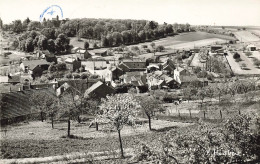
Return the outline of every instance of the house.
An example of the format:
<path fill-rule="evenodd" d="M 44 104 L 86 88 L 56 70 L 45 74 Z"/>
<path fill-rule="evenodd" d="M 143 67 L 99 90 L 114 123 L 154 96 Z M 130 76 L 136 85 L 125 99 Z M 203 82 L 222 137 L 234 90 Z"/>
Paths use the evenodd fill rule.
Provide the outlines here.
<path fill-rule="evenodd" d="M 245 48 L 249 51 L 256 51 L 256 46 L 252 44 L 249 45 Z"/>
<path fill-rule="evenodd" d="M 116 66 L 112 66 L 114 67 L 111 67 L 112 77 L 113 82 L 115 80 L 119 80 L 119 77 L 123 75 L 124 73 L 124 71 L 120 68 Z"/>
<path fill-rule="evenodd" d="M 72 79 L 70 80 L 61 80 L 57 81 L 57 84 L 55 90 L 56 88 L 56 95 L 58 96 L 60 95 L 69 88 L 75 89 L 77 91 L 82 94 L 84 94 L 87 89 L 89 88 L 98 81 L 100 80 L 98 79 Z"/>
<path fill-rule="evenodd" d="M 108 95 L 111 95 L 115 93 L 115 89 L 112 87 L 108 86 L 104 83 L 100 81 L 98 81 L 85 91 L 84 96 L 86 98 L 90 98 L 88 97 L 94 98 L 101 99 L 99 98 L 104 98 Z"/>
<path fill-rule="evenodd" d="M 174 71 L 176 67 L 175 66 L 174 62 L 172 60 L 168 59 L 162 64 L 162 69 L 166 71 L 168 72 L 166 73 L 172 74 Z"/>
<path fill-rule="evenodd" d="M 75 52 L 76 54 L 78 50 L 82 50 L 82 48 L 78 47 L 74 47 L 71 49 L 71 53 L 75 54 Z"/>
<path fill-rule="evenodd" d="M 177 71 L 179 72 L 179 76 L 188 76 L 192 74 L 186 69 L 181 67 L 177 67 L 176 70 Z"/>
<path fill-rule="evenodd" d="M 20 75 L 13 75 L 15 76 L 8 75 L 8 83 L 10 83 L 14 85 L 20 83 L 21 78 Z"/>
<path fill-rule="evenodd" d="M 93 60 L 89 60 L 87 61 L 83 61 L 82 60 L 81 65 L 85 67 L 85 70 L 87 70 L 91 72 L 91 71 L 96 70 L 103 70 L 108 68 L 112 65 L 110 63 L 104 60 L 97 60 L 99 61 Z"/>
<path fill-rule="evenodd" d="M 137 87 L 144 86 L 148 85 L 147 84 L 147 79 L 146 74 L 145 74 L 142 72 L 125 72 L 127 73 L 123 75 L 119 78 L 122 79 L 123 83 L 127 84 L 131 84 Z"/>
<path fill-rule="evenodd" d="M 51 63 L 46 61 L 47 60 L 24 60 L 20 65 L 20 67 L 23 72 L 31 74 L 33 78 L 38 77 L 40 77 L 42 74 L 44 70 L 48 70 L 48 68 Z"/>
<path fill-rule="evenodd" d="M 48 62 L 53 62 L 57 63 L 57 59 L 55 55 L 52 53 L 51 54 L 48 50 L 44 50 L 42 51 L 38 51 L 37 53 L 38 55 L 36 56 L 38 56 L 43 59 L 44 59 Z"/>
<path fill-rule="evenodd" d="M 223 50 L 223 46 L 221 45 L 212 45 L 211 47 L 211 51 L 212 53 L 216 52 L 220 52 L 218 51 Z"/>
<path fill-rule="evenodd" d="M 1 123 L 7 123 L 8 119 L 13 118 L 17 118 L 14 120 L 23 119 L 26 115 L 37 114 L 41 112 L 38 109 L 34 108 L 33 109 L 30 102 L 31 96 L 35 93 L 46 93 L 52 95 L 54 95 L 55 94 L 53 89 L 48 89 L 40 89 L 36 90 L 32 89 L 26 90 L 12 91 L 0 94 L 1 113 L 0 117 Z"/>
<path fill-rule="evenodd" d="M 151 76 L 147 78 L 147 83 L 149 91 L 150 90 L 160 89 L 165 85 L 166 85 L 165 81 L 157 78 L 153 76 Z"/>
<path fill-rule="evenodd" d="M 153 72 L 159 70 L 160 70 L 160 64 L 158 63 L 149 63 L 149 65 L 147 67 L 147 71 L 149 72 Z"/>
<path fill-rule="evenodd" d="M 80 68 L 81 66 L 81 61 L 77 60 L 79 59 L 72 58 L 68 58 L 65 60 L 66 68 L 72 71 L 74 71 Z"/>
<path fill-rule="evenodd" d="M 208 80 L 205 78 L 197 78 L 197 76 L 195 75 L 191 75 L 189 76 L 182 76 L 180 77 L 181 83 L 181 88 L 184 88 L 190 85 L 193 85 L 195 87 L 200 87 L 207 86 L 208 84 Z"/>
<path fill-rule="evenodd" d="M 86 50 L 82 49 L 80 49 L 76 51 L 77 55 L 78 58 L 82 60 L 83 59 L 87 59 L 91 58 L 91 54 Z"/>
<path fill-rule="evenodd" d="M 164 74 L 160 76 L 160 79 L 165 81 L 165 85 L 170 88 L 179 88 L 180 83 L 173 78 L 165 74 Z"/>
<path fill-rule="evenodd" d="M 90 52 L 92 56 L 98 56 L 102 57 L 107 56 L 107 49 L 95 49 L 97 50 L 93 50 Z"/>
<path fill-rule="evenodd" d="M 138 59 L 130 60 L 126 60 L 126 59 L 124 60 L 117 66 L 125 72 L 131 72 L 140 71 L 144 71 L 142 72 L 146 71 L 146 61 Z"/>

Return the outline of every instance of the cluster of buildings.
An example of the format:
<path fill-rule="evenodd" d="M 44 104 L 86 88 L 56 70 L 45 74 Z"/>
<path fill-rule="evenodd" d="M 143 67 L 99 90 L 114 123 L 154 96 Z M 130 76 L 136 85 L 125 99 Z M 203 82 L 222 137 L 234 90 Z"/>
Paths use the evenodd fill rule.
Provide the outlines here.
<path fill-rule="evenodd" d="M 6 82 L 13 85 L 9 90 L 1 91 L 1 120 L 5 120 L 9 118 L 17 117 L 27 115 L 31 113 L 37 113 L 37 111 L 33 111 L 29 105 L 30 95 L 35 92 L 46 92 L 60 96 L 69 88 L 75 89 L 86 98 L 94 98 L 99 99 L 107 96 L 108 95 L 116 93 L 116 88 L 125 85 L 129 85 L 135 88 L 139 92 L 144 92 L 148 90 L 163 89 L 176 89 L 185 87 L 195 81 L 200 84 L 205 82 L 195 76 L 187 69 L 178 66 L 169 58 L 163 62 L 156 60 L 151 60 L 155 62 L 150 62 L 147 60 L 138 58 L 115 60 L 103 60 L 102 57 L 106 56 L 107 52 L 104 50 L 98 50 L 91 54 L 86 50 L 78 48 L 74 48 L 71 55 L 63 56 L 55 56 L 47 51 L 40 51 L 35 54 L 37 56 L 37 60 L 21 60 L 20 66 L 22 74 L 13 75 L 9 75 Z M 100 78 L 94 79 L 89 78 L 83 79 L 67 79 L 59 80 L 55 79 L 43 84 L 32 84 L 33 79 L 40 77 L 47 71 L 52 63 L 64 63 L 64 69 L 70 70 L 73 72 L 82 67 L 91 74 L 98 76 Z"/>

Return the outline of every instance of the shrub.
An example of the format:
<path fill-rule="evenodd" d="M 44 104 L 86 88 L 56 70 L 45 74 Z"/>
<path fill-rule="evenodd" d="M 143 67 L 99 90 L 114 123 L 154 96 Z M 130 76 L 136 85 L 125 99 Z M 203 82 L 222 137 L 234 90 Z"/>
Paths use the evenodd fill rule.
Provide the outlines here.
<path fill-rule="evenodd" d="M 71 73 L 67 73 L 66 75 L 65 73 L 65 78 L 69 78 L 68 79 L 72 78 L 72 74 Z"/>
<path fill-rule="evenodd" d="M 78 73 L 72 73 L 72 77 L 76 78 L 80 78 L 80 74 Z"/>
<path fill-rule="evenodd" d="M 89 77 L 89 73 L 82 73 L 80 77 L 81 79 L 85 79 Z"/>
<path fill-rule="evenodd" d="M 240 58 L 240 54 L 236 52 L 233 56 L 234 59 L 239 59 Z"/>

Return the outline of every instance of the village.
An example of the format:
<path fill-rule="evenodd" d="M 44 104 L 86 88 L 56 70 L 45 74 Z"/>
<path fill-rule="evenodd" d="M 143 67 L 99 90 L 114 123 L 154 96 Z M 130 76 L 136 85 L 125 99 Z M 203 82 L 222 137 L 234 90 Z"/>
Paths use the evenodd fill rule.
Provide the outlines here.
<path fill-rule="evenodd" d="M 38 22 L 28 17 L 22 21 L 17 19 L 9 23 L 4 23 L 1 16 L 0 21 L 0 144 L 0 163 L 138 163 L 243 163 L 247 162 L 256 163 L 260 161 L 259 151 L 260 71 L 260 28 L 256 26 L 194 25 L 187 23 L 159 23 L 153 20 L 148 20 L 100 18 L 66 18 L 60 13 L 61 9 L 56 5 L 52 5 L 49 9 L 57 15 L 47 18 L 44 11 Z"/>

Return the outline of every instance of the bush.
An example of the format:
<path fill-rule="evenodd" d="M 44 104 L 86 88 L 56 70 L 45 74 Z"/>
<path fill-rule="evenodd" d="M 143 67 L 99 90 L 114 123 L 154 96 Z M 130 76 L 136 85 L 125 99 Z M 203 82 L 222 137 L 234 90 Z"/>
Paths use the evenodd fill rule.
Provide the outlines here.
<path fill-rule="evenodd" d="M 78 73 L 72 73 L 72 77 L 76 78 L 80 78 L 80 74 Z"/>
<path fill-rule="evenodd" d="M 80 77 L 81 79 L 85 79 L 89 77 L 89 73 L 82 73 Z"/>
<path fill-rule="evenodd" d="M 235 59 L 236 62 L 239 62 L 243 60 L 240 58 Z"/>
<path fill-rule="evenodd" d="M 236 52 L 233 56 L 234 59 L 239 59 L 240 58 L 240 54 Z"/>
<path fill-rule="evenodd" d="M 65 78 L 69 78 L 68 79 L 72 78 L 72 74 L 71 73 L 67 73 L 66 75 L 65 73 Z"/>

